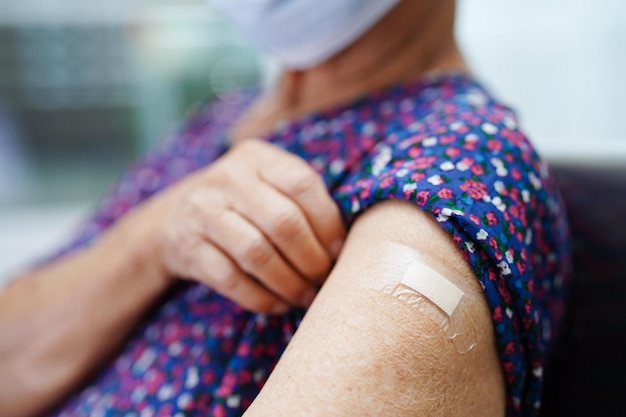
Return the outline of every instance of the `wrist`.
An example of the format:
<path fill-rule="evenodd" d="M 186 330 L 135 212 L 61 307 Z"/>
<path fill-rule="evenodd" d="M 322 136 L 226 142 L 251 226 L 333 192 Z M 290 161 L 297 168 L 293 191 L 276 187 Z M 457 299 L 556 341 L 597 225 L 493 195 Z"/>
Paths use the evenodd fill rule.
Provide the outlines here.
<path fill-rule="evenodd" d="M 135 276 L 140 277 L 152 288 L 159 292 L 164 291 L 171 283 L 170 277 L 162 262 L 161 251 L 158 234 L 154 229 L 149 227 L 137 217 L 135 212 L 131 212 L 123 218 L 107 233 L 103 237 L 100 248 L 112 258 L 119 260 L 120 265 L 124 270 L 132 271 Z"/>

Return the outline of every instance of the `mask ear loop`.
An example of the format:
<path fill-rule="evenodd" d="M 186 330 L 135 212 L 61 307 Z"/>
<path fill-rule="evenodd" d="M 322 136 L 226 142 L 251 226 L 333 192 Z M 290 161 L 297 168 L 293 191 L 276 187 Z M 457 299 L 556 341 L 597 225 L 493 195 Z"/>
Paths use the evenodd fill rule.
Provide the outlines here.
<path fill-rule="evenodd" d="M 468 311 L 468 305 L 472 301 L 470 296 L 453 283 L 425 265 L 413 261 L 400 281 L 388 284 L 382 291 L 417 309 L 438 325 L 452 342 L 459 353 L 467 353 L 477 345 L 475 326 Z"/>

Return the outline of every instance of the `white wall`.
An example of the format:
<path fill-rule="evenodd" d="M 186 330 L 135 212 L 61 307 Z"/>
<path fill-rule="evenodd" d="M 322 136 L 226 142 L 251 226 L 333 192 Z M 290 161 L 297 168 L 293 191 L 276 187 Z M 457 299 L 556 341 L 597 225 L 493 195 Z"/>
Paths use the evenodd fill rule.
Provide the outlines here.
<path fill-rule="evenodd" d="M 477 72 L 499 96 L 519 110 L 524 124 L 538 147 L 547 156 L 561 159 L 573 156 L 610 158 L 626 166 L 626 134 L 623 129 L 626 119 L 626 2 L 619 0 L 531 0 L 517 1 L 485 0 L 459 0 L 459 17 L 458 36 L 470 60 Z"/>

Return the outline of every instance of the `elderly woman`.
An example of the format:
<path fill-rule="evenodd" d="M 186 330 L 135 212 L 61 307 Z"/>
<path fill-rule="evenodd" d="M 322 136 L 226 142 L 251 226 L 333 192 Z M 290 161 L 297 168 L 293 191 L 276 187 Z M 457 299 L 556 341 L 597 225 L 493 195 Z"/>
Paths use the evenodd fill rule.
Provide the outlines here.
<path fill-rule="evenodd" d="M 180 133 L 131 169 L 86 224 L 75 241 L 54 258 L 14 282 L 0 296 L 0 415 L 120 416 L 349 416 L 533 416 L 540 408 L 543 366 L 562 314 L 562 295 L 568 276 L 567 229 L 558 194 L 548 170 L 520 130 L 514 112 L 491 97 L 468 70 L 453 36 L 455 0 L 222 0 L 224 7 L 253 39 L 285 65 L 280 80 L 270 92 L 234 94 L 194 116 Z"/>

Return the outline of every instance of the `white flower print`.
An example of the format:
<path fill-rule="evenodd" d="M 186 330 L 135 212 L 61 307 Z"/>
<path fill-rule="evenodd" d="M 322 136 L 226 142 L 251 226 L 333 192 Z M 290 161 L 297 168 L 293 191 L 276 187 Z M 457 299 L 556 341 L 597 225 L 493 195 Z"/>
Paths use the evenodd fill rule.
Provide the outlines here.
<path fill-rule="evenodd" d="M 443 183 L 441 176 L 437 175 L 433 175 L 427 179 L 428 182 L 435 186 L 439 185 Z"/>
<path fill-rule="evenodd" d="M 497 196 L 493 198 L 492 198 L 491 202 L 499 211 L 503 212 L 506 210 L 506 206 L 503 202 L 501 198 L 502 197 Z"/>
<path fill-rule="evenodd" d="M 330 166 L 330 170 L 331 174 L 336 175 L 340 174 L 343 171 L 344 167 L 344 161 L 341 159 L 336 159 L 331 162 Z"/>
<path fill-rule="evenodd" d="M 509 265 L 507 262 L 503 261 L 501 261 L 501 262 L 497 264 L 497 266 L 502 274 L 503 275 L 509 275 L 511 274 L 511 270 Z"/>
<path fill-rule="evenodd" d="M 403 192 L 407 193 L 415 191 L 417 187 L 417 184 L 415 183 L 408 183 L 403 186 Z"/>
<path fill-rule="evenodd" d="M 510 116 L 507 116 L 503 118 L 503 123 L 508 129 L 513 130 L 517 128 L 517 124 L 514 118 Z"/>
<path fill-rule="evenodd" d="M 528 231 L 527 232 L 525 238 L 525 244 L 529 246 L 532 241 L 532 236 L 533 238 L 532 231 L 530 228 L 526 230 Z"/>
<path fill-rule="evenodd" d="M 441 214 L 442 214 L 449 217 L 450 216 L 455 215 L 460 216 L 464 215 L 464 212 L 460 210 L 454 210 L 446 207 L 441 210 Z"/>
<path fill-rule="evenodd" d="M 405 176 L 409 173 L 409 170 L 406 168 L 402 168 L 397 171 L 395 175 L 397 176 L 395 177 L 401 178 Z"/>
<path fill-rule="evenodd" d="M 465 136 L 465 141 L 468 142 L 475 142 L 479 139 L 477 135 L 475 133 L 471 133 Z"/>
<path fill-rule="evenodd" d="M 531 183 L 536 190 L 538 190 L 542 188 L 541 180 L 532 172 L 530 172 L 529 175 L 529 179 Z"/>
<path fill-rule="evenodd" d="M 367 136 L 371 136 L 375 134 L 377 129 L 376 130 L 376 125 L 375 123 L 370 121 L 364 124 L 361 130 L 362 133 Z"/>
<path fill-rule="evenodd" d="M 490 123 L 486 122 L 481 126 L 481 129 L 486 133 L 490 135 L 492 135 L 498 132 L 498 127 Z"/>
<path fill-rule="evenodd" d="M 471 167 L 465 163 L 461 161 L 456 164 L 456 166 L 457 170 L 461 171 L 465 171 L 469 169 Z"/>
<path fill-rule="evenodd" d="M 449 129 L 455 131 L 462 129 L 465 125 L 462 121 L 455 121 L 449 125 Z"/>
<path fill-rule="evenodd" d="M 432 136 L 425 139 L 424 139 L 422 143 L 424 147 L 431 147 L 436 145 L 437 143 L 437 138 Z"/>
<path fill-rule="evenodd" d="M 446 171 L 454 170 L 455 166 L 452 162 L 448 161 L 444 161 L 440 166 L 441 170 Z"/>
<path fill-rule="evenodd" d="M 496 174 L 499 176 L 503 177 L 507 175 L 508 174 L 508 170 L 506 169 L 505 164 L 501 159 L 493 157 L 491 160 L 492 165 L 496 168 Z"/>
<path fill-rule="evenodd" d="M 373 159 L 372 170 L 373 175 L 378 176 L 383 170 L 387 165 L 391 159 L 392 151 L 391 147 L 387 146 L 379 146 L 378 153 Z"/>

